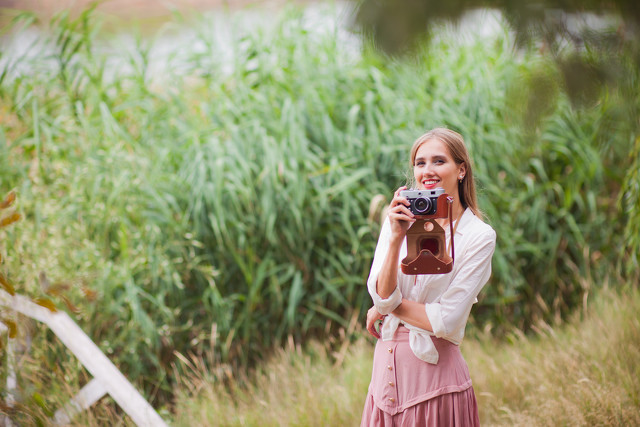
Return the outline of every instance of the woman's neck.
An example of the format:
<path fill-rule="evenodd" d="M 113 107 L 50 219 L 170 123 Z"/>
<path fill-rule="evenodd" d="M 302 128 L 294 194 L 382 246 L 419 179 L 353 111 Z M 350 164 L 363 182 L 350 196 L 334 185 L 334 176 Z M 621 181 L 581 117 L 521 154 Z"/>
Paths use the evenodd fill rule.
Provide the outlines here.
<path fill-rule="evenodd" d="M 465 210 L 465 208 L 456 200 L 454 200 L 452 208 L 451 216 L 453 221 L 455 222 L 459 220 L 463 214 Z M 442 226 L 448 225 L 449 221 L 449 220 L 448 216 L 447 218 L 442 218 L 437 220 L 438 223 Z"/>

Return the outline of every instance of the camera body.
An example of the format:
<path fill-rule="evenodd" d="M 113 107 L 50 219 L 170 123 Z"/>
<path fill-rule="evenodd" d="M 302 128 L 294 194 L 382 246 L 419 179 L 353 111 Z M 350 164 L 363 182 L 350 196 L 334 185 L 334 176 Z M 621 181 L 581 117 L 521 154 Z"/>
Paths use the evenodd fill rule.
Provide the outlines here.
<path fill-rule="evenodd" d="M 432 190 L 409 189 L 401 191 L 400 196 L 405 197 L 410 203 L 409 209 L 415 216 L 433 216 L 437 213 L 438 209 L 437 203 L 439 196 L 445 193 L 444 188 L 436 188 Z"/>

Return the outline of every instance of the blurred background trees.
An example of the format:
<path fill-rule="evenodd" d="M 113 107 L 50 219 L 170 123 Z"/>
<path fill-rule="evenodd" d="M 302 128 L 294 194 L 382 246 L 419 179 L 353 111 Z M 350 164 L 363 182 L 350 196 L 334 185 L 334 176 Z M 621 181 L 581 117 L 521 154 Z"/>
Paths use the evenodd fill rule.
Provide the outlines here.
<path fill-rule="evenodd" d="M 516 48 L 535 47 L 556 63 L 562 87 L 573 103 L 580 104 L 598 101 L 602 85 L 638 90 L 630 80 L 633 76 L 632 69 L 640 67 L 640 5 L 634 0 L 592 1 L 571 0 L 567 1 L 548 0 L 525 2 L 502 0 L 463 0 L 447 2 L 412 0 L 363 0 L 358 3 L 356 21 L 365 35 L 369 36 L 382 51 L 392 54 L 401 54 L 409 52 L 433 34 L 433 27 L 445 21 L 460 24 L 462 18 L 470 12 L 481 10 L 499 11 L 514 34 Z M 543 85 L 547 82 L 533 80 L 534 84 Z"/>

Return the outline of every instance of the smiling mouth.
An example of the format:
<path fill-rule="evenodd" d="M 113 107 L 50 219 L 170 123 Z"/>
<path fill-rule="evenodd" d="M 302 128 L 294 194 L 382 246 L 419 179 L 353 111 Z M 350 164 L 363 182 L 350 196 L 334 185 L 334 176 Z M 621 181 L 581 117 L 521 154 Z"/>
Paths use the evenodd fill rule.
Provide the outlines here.
<path fill-rule="evenodd" d="M 426 180 L 422 182 L 425 187 L 433 186 L 438 184 L 439 182 L 439 180 Z"/>

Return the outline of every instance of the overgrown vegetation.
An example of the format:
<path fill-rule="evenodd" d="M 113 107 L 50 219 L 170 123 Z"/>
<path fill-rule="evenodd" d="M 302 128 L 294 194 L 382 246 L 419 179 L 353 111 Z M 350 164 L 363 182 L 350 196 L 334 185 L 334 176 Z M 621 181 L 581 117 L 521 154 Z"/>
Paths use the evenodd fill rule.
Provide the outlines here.
<path fill-rule="evenodd" d="M 566 324 L 556 328 L 541 325 L 535 335 L 527 336 L 514 328 L 509 340 L 496 341 L 495 337 L 483 333 L 466 339 L 460 347 L 469 365 L 482 425 L 527 426 L 572 425 L 578 426 L 597 425 L 618 426 L 637 425 L 640 421 L 639 403 L 640 385 L 636 379 L 640 373 L 640 323 L 636 314 L 640 308 L 640 294 L 636 287 L 622 287 L 622 290 L 599 292 L 587 309 L 577 311 Z M 304 350 L 290 347 L 279 352 L 254 375 L 246 388 L 224 388 L 211 372 L 196 366 L 184 379 L 188 387 L 182 387 L 176 410 L 177 425 L 264 426 L 290 426 L 359 425 L 372 367 L 373 347 L 370 340 L 361 339 L 336 354 L 329 354 L 325 346 L 314 341 Z"/>
<path fill-rule="evenodd" d="M 640 387 L 635 379 L 640 372 L 640 322 L 636 314 L 640 304 L 640 294 L 635 286 L 618 286 L 616 292 L 608 288 L 597 291 L 586 309 L 576 311 L 566 325 L 556 328 L 540 323 L 536 336 L 528 337 L 515 330 L 507 343 L 496 345 L 495 339 L 482 338 L 463 344 L 463 351 L 473 373 L 474 386 L 479 392 L 479 403 L 483 408 L 483 417 L 488 424 L 519 425 L 590 425 L 636 425 L 640 420 L 639 404 Z"/>
<path fill-rule="evenodd" d="M 280 345 L 348 331 L 351 320 L 361 318 L 370 301 L 364 286 L 379 228 L 378 216 L 370 207 L 377 194 L 387 196 L 404 183 L 408 147 L 419 134 L 433 126 L 448 126 L 462 133 L 470 145 L 480 185 L 481 205 L 499 236 L 492 277 L 475 312 L 475 322 L 498 333 L 545 322 L 553 324 L 580 306 L 593 287 L 616 275 L 637 276 L 637 234 L 627 220 L 638 212 L 638 118 L 618 109 L 616 88 L 591 107 L 575 111 L 562 96 L 532 122 L 524 101 L 533 97 L 519 92 L 518 79 L 544 77 L 545 61 L 534 49 L 515 57 L 509 35 L 468 43 L 442 37 L 407 61 L 388 61 L 364 47 L 361 55 L 335 31 L 311 30 L 297 10 L 288 9 L 273 27 L 233 28 L 230 58 L 203 21 L 189 42 L 175 46 L 159 73 L 153 71 L 153 40 L 138 38 L 125 48 L 99 32 L 99 19 L 90 10 L 74 19 L 63 13 L 52 20 L 24 55 L 4 53 L 0 78 L 0 187 L 20 192 L 25 222 L 11 231 L 6 257 L 13 279 L 28 292 L 36 292 L 39 271 L 73 284 L 66 295 L 80 310 L 75 319 L 130 379 L 140 382 L 156 405 L 172 399 L 177 358 L 208 360 L 208 369 L 224 366 L 236 373 Z M 15 29 L 34 25 L 29 14 L 15 20 Z"/>

